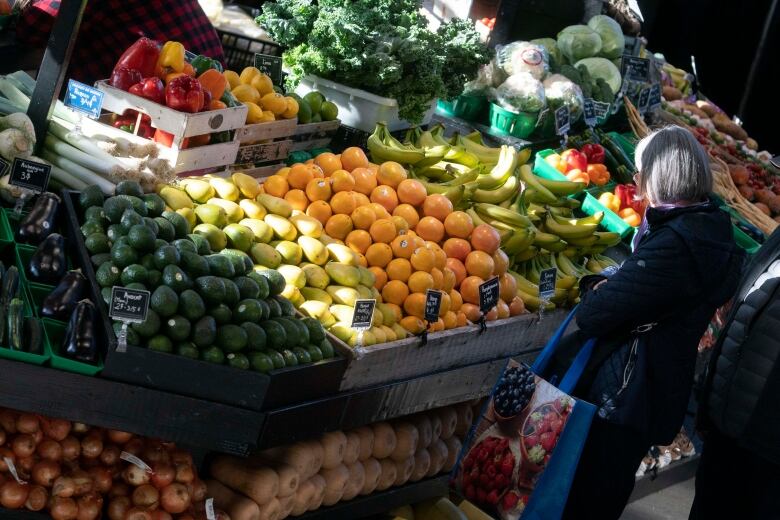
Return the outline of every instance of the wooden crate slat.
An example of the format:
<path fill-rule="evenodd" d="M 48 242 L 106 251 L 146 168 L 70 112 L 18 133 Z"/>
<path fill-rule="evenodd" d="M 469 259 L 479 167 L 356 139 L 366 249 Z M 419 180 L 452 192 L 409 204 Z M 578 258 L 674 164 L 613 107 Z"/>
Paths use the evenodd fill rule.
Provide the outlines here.
<path fill-rule="evenodd" d="M 299 124 L 295 130 L 295 135 L 303 135 L 317 133 L 323 133 L 337 130 L 340 125 L 340 120 L 334 120 L 330 121 L 315 123 Z"/>
<path fill-rule="evenodd" d="M 292 144 L 290 152 L 291 151 L 312 150 L 318 148 L 325 148 L 329 146 L 332 140 L 332 137 L 325 137 L 325 138 L 309 140 L 305 141 L 297 141 Z"/>
<path fill-rule="evenodd" d="M 228 165 L 234 163 L 239 149 L 239 143 L 235 141 L 222 143 L 200 146 L 195 148 L 179 150 L 171 148 L 166 148 L 161 152 L 160 156 L 168 160 L 173 166 L 175 173 L 184 172 Z"/>
<path fill-rule="evenodd" d="M 241 144 L 250 143 L 256 141 L 292 136 L 296 134 L 297 119 L 284 119 L 271 122 L 259 123 L 246 125 L 236 130 L 236 138 Z"/>
<path fill-rule="evenodd" d="M 242 146 L 238 148 L 237 155 L 233 163 L 243 164 L 244 163 L 258 163 L 286 159 L 289 153 L 292 142 L 291 140 L 284 140 L 274 142 L 254 145 Z"/>

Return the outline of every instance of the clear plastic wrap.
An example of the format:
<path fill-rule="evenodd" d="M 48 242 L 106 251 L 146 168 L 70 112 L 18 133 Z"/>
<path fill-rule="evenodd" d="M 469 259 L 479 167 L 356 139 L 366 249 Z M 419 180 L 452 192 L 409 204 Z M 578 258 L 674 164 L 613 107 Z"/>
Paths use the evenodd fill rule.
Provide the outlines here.
<path fill-rule="evenodd" d="M 542 80 L 550 71 L 549 62 L 549 56 L 547 50 L 544 46 L 524 41 L 517 41 L 504 46 L 497 46 L 496 51 L 498 65 L 509 75 L 518 74 L 523 72 L 528 73 L 538 80 Z"/>
<path fill-rule="evenodd" d="M 494 59 L 480 68 L 477 77 L 473 80 L 465 84 L 463 94 L 472 96 L 483 95 L 489 95 L 494 88 L 500 85 L 506 80 L 507 76 L 505 72 L 499 67 Z"/>
<path fill-rule="evenodd" d="M 546 78 L 543 84 L 548 107 L 553 111 L 565 105 L 569 107 L 571 122 L 575 121 L 581 117 L 583 110 L 584 101 L 582 92 L 580 87 L 562 75 L 558 74 L 553 74 Z"/>
<path fill-rule="evenodd" d="M 497 103 L 502 107 L 515 113 L 526 112 L 536 113 L 545 108 L 546 104 L 545 90 L 543 84 L 529 73 L 525 72 L 517 74 L 513 74 L 495 90 L 495 95 Z"/>

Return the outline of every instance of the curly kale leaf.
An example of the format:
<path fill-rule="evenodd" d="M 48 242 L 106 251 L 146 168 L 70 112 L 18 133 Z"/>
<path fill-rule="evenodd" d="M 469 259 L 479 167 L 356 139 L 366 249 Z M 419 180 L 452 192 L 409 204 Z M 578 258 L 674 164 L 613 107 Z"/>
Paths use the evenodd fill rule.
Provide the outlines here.
<path fill-rule="evenodd" d="M 441 49 L 438 54 L 446 57 L 442 72 L 446 93 L 445 98 L 451 99 L 461 94 L 465 84 L 476 77 L 480 66 L 487 64 L 491 58 L 490 52 L 480 39 L 479 35 L 470 21 L 456 18 L 438 28 L 437 35 L 441 43 Z"/>
<path fill-rule="evenodd" d="M 294 47 L 306 41 L 312 25 L 319 15 L 319 10 L 312 0 L 285 0 L 278 2 L 265 2 L 262 7 L 262 13 L 254 21 L 264 28 L 276 42 L 285 47 Z"/>

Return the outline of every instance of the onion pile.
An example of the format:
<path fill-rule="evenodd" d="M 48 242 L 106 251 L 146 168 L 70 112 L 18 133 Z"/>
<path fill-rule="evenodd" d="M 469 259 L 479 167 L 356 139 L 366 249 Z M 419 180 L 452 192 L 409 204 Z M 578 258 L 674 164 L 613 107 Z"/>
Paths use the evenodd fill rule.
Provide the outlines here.
<path fill-rule="evenodd" d="M 113 520 L 206 520 L 205 504 L 206 486 L 198 477 L 191 455 L 173 444 L 137 436 L 129 433 L 4 409 L 0 409 L 0 507 L 48 512 L 54 520 L 94 520 L 102 518 Z M 120 457 L 122 452 L 133 455 L 151 468 L 151 472 Z M 218 512 L 219 520 L 230 520 L 225 514 Z M 13 466 L 21 483 L 10 472 Z"/>

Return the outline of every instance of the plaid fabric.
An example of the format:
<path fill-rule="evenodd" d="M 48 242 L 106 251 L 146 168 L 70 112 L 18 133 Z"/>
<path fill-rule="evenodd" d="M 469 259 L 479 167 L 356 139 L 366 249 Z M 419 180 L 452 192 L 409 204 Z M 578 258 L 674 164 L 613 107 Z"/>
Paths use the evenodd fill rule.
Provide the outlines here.
<path fill-rule="evenodd" d="M 188 51 L 224 61 L 222 46 L 217 33 L 196 0 L 89 0 L 86 6 L 67 76 L 87 84 L 93 84 L 96 80 L 108 78 L 116 62 L 123 52 L 142 35 L 161 42 L 172 40 L 181 42 Z M 35 47 L 45 47 L 60 4 L 60 0 L 37 0 L 24 10 L 17 26 L 17 40 Z"/>

